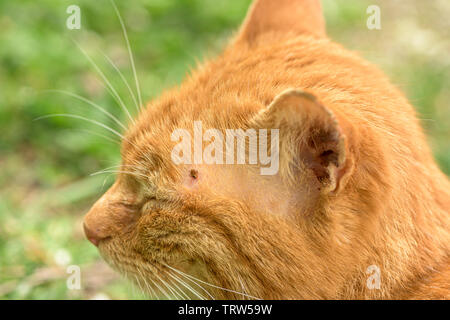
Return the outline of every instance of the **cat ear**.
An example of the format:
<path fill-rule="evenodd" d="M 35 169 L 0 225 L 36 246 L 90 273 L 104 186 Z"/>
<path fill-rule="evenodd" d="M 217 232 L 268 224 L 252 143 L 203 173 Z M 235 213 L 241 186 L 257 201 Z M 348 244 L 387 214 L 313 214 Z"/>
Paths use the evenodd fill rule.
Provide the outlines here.
<path fill-rule="evenodd" d="M 314 95 L 297 89 L 289 89 L 276 97 L 270 105 L 255 117 L 254 124 L 260 128 L 278 128 L 280 137 L 280 169 L 286 171 L 288 176 L 294 179 L 299 179 L 299 170 L 306 173 L 311 189 L 319 190 L 323 193 L 336 193 L 341 190 L 352 173 L 354 165 L 353 156 L 350 152 L 347 136 L 351 133 L 352 127 L 342 119 L 338 119 L 334 113 L 319 102 Z"/>
<path fill-rule="evenodd" d="M 326 35 L 324 19 L 321 10 L 320 0 L 255 0 L 247 15 L 240 32 L 238 39 L 242 39 L 251 42 L 261 34 L 268 32 L 289 32 L 310 34 L 321 37 Z"/>

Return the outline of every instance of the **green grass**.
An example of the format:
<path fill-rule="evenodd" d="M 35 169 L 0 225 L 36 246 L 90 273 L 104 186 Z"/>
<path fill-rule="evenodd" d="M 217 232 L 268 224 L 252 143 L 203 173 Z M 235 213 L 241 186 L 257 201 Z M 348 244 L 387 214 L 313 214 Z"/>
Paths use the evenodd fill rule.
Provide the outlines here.
<path fill-rule="evenodd" d="M 45 115 L 59 113 L 73 113 L 102 122 L 117 129 L 117 125 L 95 109 L 71 97 L 45 91 L 51 89 L 65 90 L 90 98 L 124 122 L 128 119 L 103 85 L 93 67 L 77 48 L 73 40 L 88 52 L 117 89 L 127 106 L 133 106 L 133 101 L 126 87 L 101 53 L 106 53 L 118 66 L 130 83 L 135 84 L 119 22 L 109 0 L 81 1 L 22 0 L 0 2 L 0 271 L 0 299 L 81 299 L 105 297 L 116 299 L 143 298 L 132 286 L 105 269 L 95 248 L 85 240 L 81 228 L 82 217 L 96 199 L 113 182 L 113 176 L 89 176 L 94 172 L 119 162 L 119 145 L 95 134 L 115 138 L 105 130 L 83 121 L 60 117 L 34 120 Z M 440 165 L 446 173 L 450 173 L 450 110 L 448 106 L 450 78 L 448 50 L 450 38 L 441 24 L 450 10 L 447 6 L 434 10 L 426 10 L 427 3 L 417 0 L 413 2 L 426 8 L 415 15 L 404 15 L 401 7 L 382 1 L 369 1 L 382 6 L 383 30 L 370 32 L 365 26 L 367 1 L 339 1 L 325 0 L 324 7 L 330 36 L 381 66 L 404 91 L 417 108 L 429 136 L 429 140 Z M 196 62 L 218 53 L 243 18 L 250 1 L 208 0 L 129 0 L 118 5 L 127 26 L 141 85 L 143 100 L 148 101 L 166 88 L 181 82 L 186 73 Z M 66 265 L 80 265 L 82 272 L 82 290 L 68 290 L 66 286 Z M 82 30 L 67 30 L 66 25 L 66 8 L 73 3 L 81 6 Z M 427 36 L 425 43 L 412 45 L 407 27 L 403 32 L 397 25 L 411 25 Z"/>

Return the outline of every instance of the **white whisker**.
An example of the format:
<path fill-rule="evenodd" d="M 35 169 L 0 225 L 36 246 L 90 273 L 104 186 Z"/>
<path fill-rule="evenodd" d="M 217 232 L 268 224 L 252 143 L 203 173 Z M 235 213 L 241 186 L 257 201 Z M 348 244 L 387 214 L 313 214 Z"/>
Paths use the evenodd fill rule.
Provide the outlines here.
<path fill-rule="evenodd" d="M 133 295 L 137 295 L 136 287 L 132 280 L 128 274 L 124 269 L 123 272 L 123 277 L 128 281 L 126 282 L 130 284 Z M 113 262 L 112 264 L 116 267 L 117 267 L 117 264 Z"/>
<path fill-rule="evenodd" d="M 113 115 L 102 107 L 90 100 L 84 97 L 77 94 L 62 90 L 58 90 L 53 89 L 49 90 L 44 90 L 44 92 L 52 92 L 64 94 L 70 96 L 86 103 L 94 107 L 98 110 L 106 115 L 115 122 L 123 129 L 126 130 L 126 128 L 124 124 Z"/>
<path fill-rule="evenodd" d="M 114 170 L 106 170 L 98 172 L 89 175 L 92 176 L 93 176 L 106 173 L 118 173 L 129 174 L 141 177 L 148 178 L 146 175 L 130 171 Z"/>
<path fill-rule="evenodd" d="M 137 75 L 133 56 L 130 44 L 128 37 L 126 28 L 121 15 L 114 1 L 115 0 L 111 0 L 111 2 L 117 15 L 120 22 L 125 40 L 127 45 L 129 56 L 130 61 L 132 68 L 135 80 L 136 89 L 138 93 L 139 102 L 139 106 L 142 107 L 142 99 L 140 89 L 139 81 Z"/>
<path fill-rule="evenodd" d="M 123 74 L 115 64 L 106 54 L 103 54 L 106 59 L 116 71 L 119 75 L 126 86 L 131 95 L 132 98 L 135 104 L 137 112 L 139 113 L 140 109 L 140 108 L 135 95 L 126 79 Z"/>
<path fill-rule="evenodd" d="M 168 300 L 172 300 L 166 291 L 162 288 L 154 281 L 150 278 L 148 278 L 159 290 L 163 295 L 165 295 Z"/>
<path fill-rule="evenodd" d="M 180 275 L 192 282 L 201 289 L 213 300 L 215 300 L 215 299 L 204 287 L 194 280 L 188 278 L 184 275 Z"/>
<path fill-rule="evenodd" d="M 97 125 L 113 133 L 122 139 L 124 139 L 124 137 L 122 134 L 106 125 L 95 120 L 90 119 L 85 117 L 73 114 L 50 114 L 52 115 L 47 115 L 39 117 L 33 120 L 34 121 L 54 117 L 66 117 L 78 119 L 86 121 Z"/>
<path fill-rule="evenodd" d="M 173 287 L 172 287 L 165 281 L 156 273 L 155 274 L 155 275 L 161 282 L 171 293 L 176 299 L 178 295 L 174 291 Z"/>
<path fill-rule="evenodd" d="M 107 180 L 110 176 L 109 174 L 108 177 L 107 175 L 103 181 L 102 185 L 101 190 L 104 190 L 105 185 Z"/>
<path fill-rule="evenodd" d="M 98 66 L 93 60 L 78 43 L 74 40 L 73 40 L 75 44 L 98 73 L 106 84 L 116 102 L 120 105 L 127 115 L 132 123 L 135 123 L 130 113 L 122 100 L 120 96 L 110 82 L 105 75 Z"/>
<path fill-rule="evenodd" d="M 218 289 L 233 293 L 247 297 L 258 300 L 262 300 L 261 299 L 250 295 L 244 294 L 244 293 L 229 289 L 217 286 L 199 279 L 185 273 L 181 271 L 169 266 L 170 265 L 165 265 L 165 266 L 178 273 L 181 275 L 183 275 L 190 279 L 195 280 L 196 280 L 201 283 Z"/>
<path fill-rule="evenodd" d="M 100 174 L 108 171 L 109 170 L 116 168 L 125 167 L 130 167 L 132 169 L 141 169 L 138 166 L 132 165 L 118 164 L 120 165 L 116 165 L 105 168 L 90 174 L 91 176 L 94 175 Z"/>
<path fill-rule="evenodd" d="M 242 280 L 239 274 L 238 276 L 241 286 L 242 292 L 245 294 L 247 294 L 247 290 L 246 290 Z M 246 299 L 248 299 L 247 296 Z"/>
<path fill-rule="evenodd" d="M 120 141 L 114 139 L 105 135 L 98 133 L 97 132 L 85 129 L 73 129 L 73 130 L 82 132 L 87 133 L 98 136 L 99 137 L 103 138 L 115 144 L 120 145 Z"/>
<path fill-rule="evenodd" d="M 74 128 L 71 128 L 67 129 L 60 130 L 63 131 L 78 132 L 82 133 L 86 133 L 88 134 L 97 136 L 102 138 L 110 142 L 115 144 L 120 145 L 120 141 L 113 138 L 109 136 L 104 135 L 91 130 L 85 129 Z"/>
<path fill-rule="evenodd" d="M 142 293 L 145 293 L 145 290 L 143 289 L 137 276 L 134 276 Z"/>
<path fill-rule="evenodd" d="M 181 299 L 185 299 L 190 300 L 190 297 L 175 283 L 173 279 L 168 279 L 166 280 L 170 282 L 170 283 L 176 287 L 181 295 L 180 294 L 181 298 Z"/>
<path fill-rule="evenodd" d="M 138 266 L 136 266 L 138 271 L 142 278 L 149 292 L 150 290 L 151 294 L 151 298 L 155 297 L 154 299 L 158 298 L 159 301 L 159 299 L 156 294 L 156 293 L 153 289 L 147 282 L 143 274 Z"/>
<path fill-rule="evenodd" d="M 190 291 L 201 300 L 205 300 L 205 297 L 204 297 L 200 294 L 188 284 L 180 279 L 175 275 L 169 272 L 168 275 L 172 277 L 174 280 L 178 282 Z"/>

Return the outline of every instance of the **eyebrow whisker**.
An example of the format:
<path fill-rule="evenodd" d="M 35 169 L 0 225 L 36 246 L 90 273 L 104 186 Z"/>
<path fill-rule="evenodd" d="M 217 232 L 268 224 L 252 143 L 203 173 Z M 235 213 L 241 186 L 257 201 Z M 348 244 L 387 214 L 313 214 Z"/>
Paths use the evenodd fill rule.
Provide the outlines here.
<path fill-rule="evenodd" d="M 140 108 L 135 95 L 126 79 L 123 74 L 113 61 L 105 54 L 103 54 L 105 58 L 111 65 L 116 71 L 119 75 L 122 80 L 126 86 L 135 104 L 137 112 L 139 113 L 140 109 Z"/>
<path fill-rule="evenodd" d="M 122 139 L 126 139 L 125 138 L 122 134 L 108 126 L 98 121 L 74 114 L 66 114 L 62 113 L 64 114 L 53 114 L 41 116 L 33 120 L 34 121 L 35 121 L 48 118 L 57 117 L 66 117 L 78 119 L 86 121 L 97 125 L 113 133 Z"/>
<path fill-rule="evenodd" d="M 92 173 L 94 174 L 90 174 L 90 176 L 93 176 L 106 173 L 120 173 L 134 175 L 134 176 L 148 178 L 146 175 L 140 173 L 128 171 L 114 170 L 103 170 L 103 171 Z"/>
<path fill-rule="evenodd" d="M 140 109 L 142 106 L 142 99 L 141 95 L 139 82 L 136 71 L 134 60 L 126 28 L 121 15 L 114 1 L 115 0 L 110 0 L 113 6 L 121 25 L 124 37 L 127 45 L 129 57 L 133 72 L 135 80 L 135 84 L 138 95 Z"/>
<path fill-rule="evenodd" d="M 102 71 L 94 61 L 80 45 L 74 39 L 73 41 L 78 48 L 83 54 L 86 58 L 91 64 L 106 84 L 108 89 L 113 97 L 125 112 L 132 123 L 135 124 L 135 122 L 131 115 L 120 96 Z"/>
<path fill-rule="evenodd" d="M 63 94 L 67 95 L 86 103 L 92 106 L 98 110 L 106 115 L 115 122 L 124 130 L 126 130 L 126 128 L 124 124 L 116 117 L 109 112 L 104 108 L 92 101 L 82 96 L 68 91 L 62 90 L 52 89 L 48 89 L 50 90 L 45 90 L 42 92 L 51 92 Z"/>
<path fill-rule="evenodd" d="M 116 165 L 105 168 L 100 170 L 93 173 L 91 173 L 91 175 L 95 175 L 106 172 L 107 171 L 116 168 L 124 167 L 128 167 L 136 169 L 141 169 L 138 166 L 134 165 L 118 164 L 120 165 Z"/>

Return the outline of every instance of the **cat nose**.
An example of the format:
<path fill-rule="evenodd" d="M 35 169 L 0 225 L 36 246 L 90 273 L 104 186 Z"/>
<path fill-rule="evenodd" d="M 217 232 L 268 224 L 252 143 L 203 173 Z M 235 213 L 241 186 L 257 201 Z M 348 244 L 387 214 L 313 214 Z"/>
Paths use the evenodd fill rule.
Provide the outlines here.
<path fill-rule="evenodd" d="M 135 222 L 138 216 L 134 211 L 130 212 L 131 209 L 123 205 L 123 198 L 129 199 L 131 197 L 124 193 L 117 182 L 91 207 L 91 208 L 84 218 L 83 223 L 84 232 L 88 240 L 93 244 L 98 247 L 101 242 L 107 239 L 113 238 L 122 233 L 123 229 L 128 227 Z"/>
<path fill-rule="evenodd" d="M 96 246 L 98 246 L 101 240 L 108 238 L 110 237 L 104 235 L 100 230 L 93 228 L 89 227 L 84 221 L 83 225 L 84 231 L 87 239 Z"/>
<path fill-rule="evenodd" d="M 109 202 L 108 191 L 97 201 L 89 211 L 84 218 L 83 223 L 83 227 L 86 237 L 90 242 L 96 246 L 98 246 L 101 241 L 112 236 L 111 223 L 111 211 L 109 208 L 110 200 Z"/>

